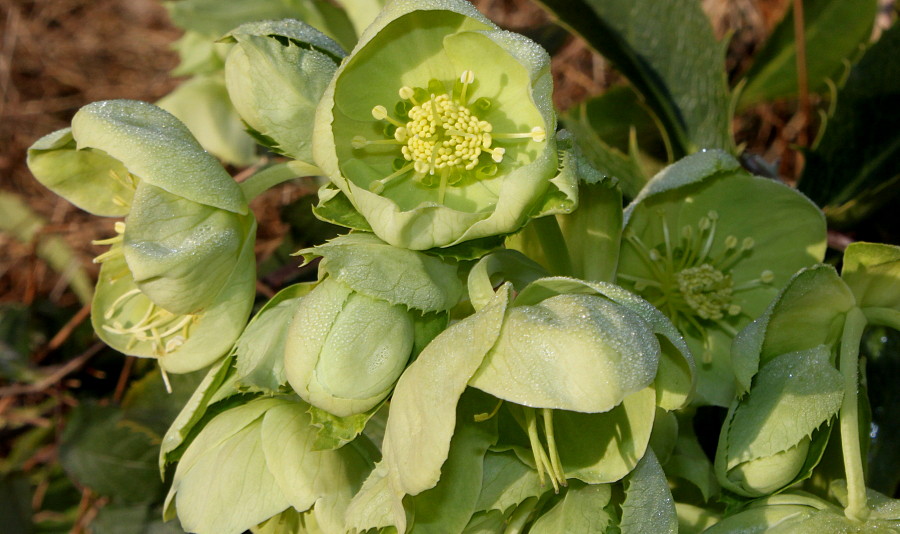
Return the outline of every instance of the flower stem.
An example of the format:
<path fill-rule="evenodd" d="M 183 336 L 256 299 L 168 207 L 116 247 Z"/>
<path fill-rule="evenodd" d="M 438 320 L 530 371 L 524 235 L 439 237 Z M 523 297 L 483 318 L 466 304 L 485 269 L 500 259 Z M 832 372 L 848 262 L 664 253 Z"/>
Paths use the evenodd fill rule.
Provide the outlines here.
<path fill-rule="evenodd" d="M 900 311 L 891 308 L 877 307 L 867 307 L 862 310 L 869 324 L 885 326 L 900 330 Z"/>
<path fill-rule="evenodd" d="M 303 176 L 311 176 L 323 174 L 319 168 L 301 161 L 291 161 L 270 166 L 254 174 L 239 184 L 248 202 L 274 186 L 289 180 Z"/>
<path fill-rule="evenodd" d="M 553 275 L 564 276 L 574 276 L 571 260 L 566 242 L 558 222 L 555 216 L 545 216 L 533 220 L 532 223 L 545 257 L 548 268 Z"/>
<path fill-rule="evenodd" d="M 847 479 L 848 499 L 844 515 L 853 520 L 864 521 L 869 513 L 867 502 L 865 481 L 860 443 L 858 397 L 859 346 L 866 323 L 866 317 L 858 307 L 854 307 L 846 315 L 840 349 L 840 370 L 844 378 L 844 392 L 840 416 L 840 427 L 845 473 Z"/>

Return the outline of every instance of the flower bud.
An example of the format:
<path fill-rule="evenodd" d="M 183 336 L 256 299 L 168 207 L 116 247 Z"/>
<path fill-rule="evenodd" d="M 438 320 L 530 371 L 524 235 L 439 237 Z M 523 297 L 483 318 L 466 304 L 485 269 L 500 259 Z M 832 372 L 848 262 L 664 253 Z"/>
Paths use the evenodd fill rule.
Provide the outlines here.
<path fill-rule="evenodd" d="M 289 328 L 285 351 L 285 369 L 289 383 L 302 398 L 313 405 L 340 417 L 344 417 L 364 412 L 375 406 L 390 393 L 412 354 L 414 342 L 414 326 L 413 313 L 404 307 L 359 293 L 333 278 L 328 278 L 300 301 Z"/>
<path fill-rule="evenodd" d="M 768 457 L 756 459 L 741 463 L 736 467 L 728 471 L 728 478 L 744 490 L 746 495 L 753 496 L 761 496 L 773 493 L 791 483 L 799 473 L 806 460 L 810 443 L 810 437 L 801 440 L 797 445 Z"/>

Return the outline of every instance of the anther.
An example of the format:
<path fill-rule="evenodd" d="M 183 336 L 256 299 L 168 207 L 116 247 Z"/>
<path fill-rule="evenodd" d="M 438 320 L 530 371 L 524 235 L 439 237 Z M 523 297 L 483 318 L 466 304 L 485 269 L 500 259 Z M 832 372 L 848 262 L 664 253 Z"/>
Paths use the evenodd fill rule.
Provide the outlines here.
<path fill-rule="evenodd" d="M 769 270 L 764 270 L 760 276 L 760 281 L 764 283 L 768 284 L 773 282 L 775 277 L 773 271 Z"/>

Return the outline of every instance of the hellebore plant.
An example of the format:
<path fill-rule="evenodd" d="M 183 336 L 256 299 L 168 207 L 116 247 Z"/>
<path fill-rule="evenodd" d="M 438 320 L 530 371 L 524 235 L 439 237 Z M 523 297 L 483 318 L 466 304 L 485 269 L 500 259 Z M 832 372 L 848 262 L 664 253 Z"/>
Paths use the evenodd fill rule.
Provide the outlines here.
<path fill-rule="evenodd" d="M 663 168 L 626 206 L 616 177 L 593 168 L 573 135 L 557 130 L 548 53 L 525 37 L 500 29 L 463 0 L 393 0 L 357 1 L 333 19 L 323 3 L 290 2 L 269 8 L 316 6 L 304 20 L 237 21 L 216 35 L 224 54 L 195 63 L 196 73 L 211 67 L 249 134 L 275 161 L 238 184 L 175 117 L 155 106 L 122 100 L 82 107 L 68 128 L 39 139 L 29 151 L 29 166 L 40 182 L 78 206 L 99 216 L 122 217 L 105 251 L 92 313 L 96 333 L 124 354 L 156 358 L 163 371 L 209 370 L 160 442 L 159 471 L 171 484 L 163 512 L 188 531 L 204 534 L 401 533 L 521 533 L 844 532 L 898 529 L 900 502 L 866 489 L 864 464 L 869 416 L 859 348 L 867 325 L 900 329 L 900 248 L 859 242 L 846 248 L 841 273 L 825 263 L 825 216 L 810 200 L 781 182 L 751 175 L 732 154 L 702 149 Z M 323 176 L 314 214 L 351 231 L 297 252 L 307 263 L 318 262 L 318 278 L 283 288 L 248 318 L 255 299 L 254 219 L 247 202 L 276 184 L 303 175 Z M 720 433 L 714 463 L 701 446 L 699 426 L 711 422 Z M 183 9 L 217 9 L 209 0 L 183 0 Z M 333 31 L 352 20 L 360 36 Z"/>

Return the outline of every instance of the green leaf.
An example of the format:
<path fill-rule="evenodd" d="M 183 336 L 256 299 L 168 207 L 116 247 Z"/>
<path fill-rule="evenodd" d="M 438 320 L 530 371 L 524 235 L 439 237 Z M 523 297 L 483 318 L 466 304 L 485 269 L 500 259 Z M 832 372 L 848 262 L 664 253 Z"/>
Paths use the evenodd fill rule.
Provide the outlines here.
<path fill-rule="evenodd" d="M 320 269 L 357 292 L 392 303 L 428 312 L 447 311 L 457 304 L 463 293 L 463 285 L 457 273 L 458 269 L 456 262 L 448 261 L 418 252 L 391 246 L 370 233 L 353 233 L 338 237 L 324 244 L 299 251 L 307 262 L 318 256 L 322 257 Z"/>
<path fill-rule="evenodd" d="M 826 80 L 839 81 L 848 60 L 858 53 L 863 45 L 868 41 L 878 9 L 878 0 L 861 0 L 850 2 L 843 0 L 807 0 L 803 2 L 804 34 L 806 50 L 806 72 L 809 90 L 815 93 L 825 92 L 828 88 Z M 759 102 L 799 96 L 796 66 L 796 47 L 794 10 L 790 7 L 759 53 L 755 55 L 752 66 L 743 78 L 745 85 L 740 94 L 738 106 L 743 109 Z"/>
<path fill-rule="evenodd" d="M 485 454 L 489 446 L 496 441 L 496 422 L 473 422 L 474 415 L 490 408 L 493 401 L 488 397 L 471 393 L 462 397 L 458 406 L 457 425 L 452 438 L 447 459 L 441 468 L 441 477 L 436 486 L 415 496 L 411 500 L 415 520 L 413 524 L 412 534 L 443 534 L 449 532 L 461 532 L 477 508 L 478 494 L 473 490 L 481 485 Z"/>
<path fill-rule="evenodd" d="M 694 429 L 693 421 L 687 415 L 679 416 L 679 432 L 675 447 L 670 457 L 664 466 L 667 477 L 674 479 L 684 479 L 699 490 L 704 502 L 708 501 L 719 492 L 719 487 L 711 461 L 701 447 Z"/>
<path fill-rule="evenodd" d="M 317 429 L 315 440 L 312 447 L 316 451 L 337 449 L 352 441 L 364 430 L 369 419 L 383 407 L 385 403 L 381 403 L 365 412 L 345 417 L 338 417 L 324 410 L 310 406 L 308 412 L 310 416 L 310 425 Z"/>
<path fill-rule="evenodd" d="M 237 2 L 224 3 L 218 0 L 179 0 L 166 2 L 166 6 L 174 23 L 181 28 L 217 38 L 242 24 L 254 21 L 267 21 L 291 18 L 301 20 L 338 41 L 346 49 L 352 48 L 356 39 L 354 29 L 346 15 L 339 9 L 323 0 L 286 1 L 282 0 L 257 0 L 251 3 Z"/>
<path fill-rule="evenodd" d="M 256 160 L 256 145 L 252 138 L 245 132 L 241 120 L 229 98 L 224 82 L 220 76 L 197 76 L 185 82 L 155 104 L 170 112 L 187 126 L 203 147 L 224 162 L 241 167 L 248 166 Z"/>
<path fill-rule="evenodd" d="M 690 0 L 676 0 L 665 2 L 649 0 L 540 0 L 543 4 L 567 26 L 613 63 L 631 82 L 657 116 L 672 143 L 675 159 L 702 148 L 718 148 L 734 151 L 730 130 L 730 106 L 724 66 L 724 43 L 716 42 L 709 22 L 698 3 Z M 678 30 L 673 32 L 672 22 L 677 20 Z"/>
<path fill-rule="evenodd" d="M 295 284 L 280 291 L 261 308 L 244 330 L 235 345 L 235 377 L 240 387 L 272 393 L 277 392 L 287 381 L 284 369 L 284 351 L 287 329 L 300 298 L 309 293 L 312 288 L 312 284 Z"/>
<path fill-rule="evenodd" d="M 553 534 L 565 532 L 602 533 L 607 532 L 615 518 L 608 508 L 612 494 L 610 486 L 606 484 L 594 485 L 585 485 L 573 482 L 567 490 L 563 498 L 552 508 L 543 514 L 532 526 L 529 532 L 533 534 Z"/>
<path fill-rule="evenodd" d="M 727 423 L 728 469 L 738 464 L 773 455 L 791 448 L 837 414 L 843 397 L 843 377 L 830 361 L 830 350 L 821 345 L 809 350 L 784 354 L 771 360 L 760 369 L 747 396 L 739 401 L 732 417 Z"/>
<path fill-rule="evenodd" d="M 1 474 L 0 479 L 0 515 L 3 519 L 4 532 L 8 534 L 31 534 L 33 530 L 31 500 L 32 502 L 32 492 L 28 479 L 22 475 L 13 475 Z"/>
<path fill-rule="evenodd" d="M 60 449 L 60 462 L 69 474 L 81 484 L 89 487 L 98 494 L 126 502 L 146 502 L 159 498 L 162 487 L 155 460 L 156 448 L 150 433 L 132 424 L 128 425 L 122 424 L 122 412 L 118 407 L 83 404 L 71 414 L 62 438 Z"/>
<path fill-rule="evenodd" d="M 494 510 L 505 514 L 508 510 L 523 503 L 526 499 L 539 496 L 548 491 L 548 487 L 542 485 L 536 471 L 519 460 L 513 452 L 488 452 L 484 457 L 482 485 L 475 511 L 487 511 Z"/>
<path fill-rule="evenodd" d="M 69 286 L 82 303 L 90 302 L 93 292 L 91 280 L 71 249 L 65 241 L 57 236 L 41 232 L 46 223 L 44 219 L 32 211 L 20 197 L 11 193 L 0 192 L 0 212 L 3 216 L 0 220 L 0 233 L 9 235 L 24 244 L 36 243 L 36 254 L 49 264 L 51 268 L 60 273 L 62 278 Z"/>
<path fill-rule="evenodd" d="M 674 501 L 664 473 L 652 450 L 648 449 L 632 472 L 624 479 L 625 487 L 625 499 L 622 505 L 622 515 L 620 526 L 622 534 L 664 533 L 675 534 L 679 531 Z"/>
<path fill-rule="evenodd" d="M 134 423 L 152 432 L 158 439 L 164 436 L 203 378 L 205 373 L 201 371 L 184 374 L 173 374 L 167 378 L 171 392 L 167 391 L 167 386 L 159 369 L 154 369 L 139 380 L 132 382 L 122 402 L 124 422 Z"/>
<path fill-rule="evenodd" d="M 897 185 L 900 175 L 900 115 L 884 111 L 898 108 L 900 102 L 900 65 L 894 60 L 900 52 L 900 26 L 896 25 L 883 33 L 879 41 L 872 45 L 852 69 L 846 82 L 837 94 L 837 104 L 817 145 L 808 153 L 799 188 L 824 209 L 831 223 L 840 227 L 848 227 L 863 219 L 876 208 L 892 200 L 900 189 Z"/>
<path fill-rule="evenodd" d="M 766 312 L 737 335 L 732 346 L 732 358 L 739 394 L 749 389 L 752 378 L 768 361 L 783 354 L 812 349 L 819 345 L 834 346 L 839 340 L 846 312 L 855 305 L 855 299 L 847 286 L 839 277 L 832 266 L 818 265 L 798 272 L 771 304 Z"/>

